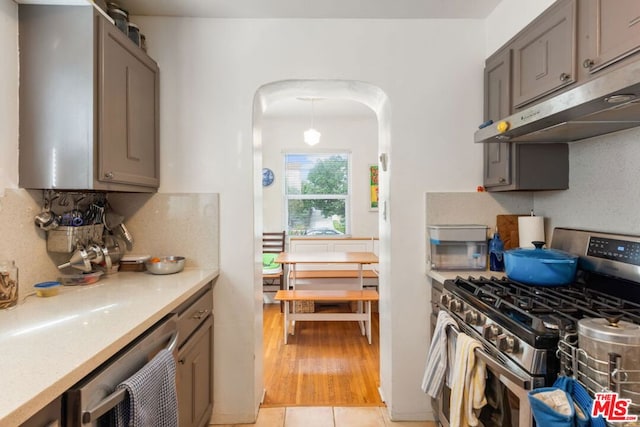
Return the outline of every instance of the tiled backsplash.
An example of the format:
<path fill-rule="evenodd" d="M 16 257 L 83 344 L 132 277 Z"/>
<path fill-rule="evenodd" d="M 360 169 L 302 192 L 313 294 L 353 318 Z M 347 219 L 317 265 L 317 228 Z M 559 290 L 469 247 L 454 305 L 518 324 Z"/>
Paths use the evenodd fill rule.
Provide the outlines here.
<path fill-rule="evenodd" d="M 219 195 L 207 193 L 195 194 L 176 194 L 160 193 L 151 195 L 139 193 L 113 193 L 107 196 L 112 209 L 125 217 L 124 223 L 134 238 L 134 247 L 131 253 L 156 256 L 169 255 L 177 255 L 186 257 L 186 267 L 211 268 L 219 267 Z"/>
<path fill-rule="evenodd" d="M 481 224 L 489 227 L 489 235 L 494 233 L 496 225 L 496 215 L 501 214 L 528 214 L 533 208 L 533 195 L 529 192 L 492 193 L 484 192 L 471 193 L 467 192 L 451 192 L 449 193 L 426 193 L 426 225 L 443 224 Z"/>
<path fill-rule="evenodd" d="M 219 268 L 219 194 L 165 194 L 113 193 L 107 196 L 113 210 L 125 217 L 124 222 L 135 239 L 134 246 L 130 253 L 157 255 L 181 255 L 187 258 L 186 267 L 211 268 Z M 0 246 L 0 259 L 14 260 L 19 269 L 19 298 L 31 291 L 32 285 L 41 281 L 55 280 L 59 275 L 58 265 L 68 260 L 71 254 L 48 253 L 46 249 L 47 237 L 45 232 L 34 225 L 34 216 L 42 210 L 42 192 L 38 190 L 6 189 L 4 196 L 0 197 L 0 235 L 2 239 Z"/>

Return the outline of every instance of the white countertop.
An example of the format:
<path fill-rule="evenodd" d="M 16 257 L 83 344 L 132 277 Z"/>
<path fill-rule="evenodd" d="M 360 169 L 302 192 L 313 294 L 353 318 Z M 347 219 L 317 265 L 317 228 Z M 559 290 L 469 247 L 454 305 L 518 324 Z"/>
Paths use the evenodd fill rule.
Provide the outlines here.
<path fill-rule="evenodd" d="M 80 286 L 64 286 L 57 296 L 45 298 L 30 296 L 14 308 L 0 311 L 0 389 L 3 393 L 0 403 L 0 425 L 19 425 L 86 375 L 163 317 L 185 301 L 204 285 L 218 276 L 218 270 L 186 269 L 180 273 L 169 275 L 153 275 L 148 273 L 124 272 L 103 276 L 100 281 L 92 285 Z M 31 289 L 20 288 L 20 296 L 26 295 Z"/>

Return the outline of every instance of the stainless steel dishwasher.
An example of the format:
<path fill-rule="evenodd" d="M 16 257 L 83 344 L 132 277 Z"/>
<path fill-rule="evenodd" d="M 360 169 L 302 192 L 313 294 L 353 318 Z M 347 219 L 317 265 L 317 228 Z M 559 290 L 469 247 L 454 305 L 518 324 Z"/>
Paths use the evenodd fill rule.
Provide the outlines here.
<path fill-rule="evenodd" d="M 172 352 L 175 359 L 177 355 L 177 316 L 172 313 L 157 323 L 126 347 L 71 388 L 63 396 L 63 402 L 64 410 L 63 425 L 70 427 L 105 426 L 115 426 L 115 421 L 113 408 L 126 397 L 126 390 L 116 390 L 116 386 L 137 372 L 161 350 L 165 347 Z"/>

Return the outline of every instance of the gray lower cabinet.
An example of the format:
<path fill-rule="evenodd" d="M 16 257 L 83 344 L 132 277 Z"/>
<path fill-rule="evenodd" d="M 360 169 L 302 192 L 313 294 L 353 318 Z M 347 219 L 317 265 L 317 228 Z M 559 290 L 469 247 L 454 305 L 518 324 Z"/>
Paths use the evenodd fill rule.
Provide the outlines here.
<path fill-rule="evenodd" d="M 62 398 L 58 397 L 31 417 L 26 421 L 19 426 L 21 427 L 62 427 Z"/>
<path fill-rule="evenodd" d="M 634 53 L 640 51 L 640 2 L 636 0 L 581 0 L 580 7 L 584 10 L 580 11 L 581 22 L 583 22 L 579 42 L 584 48 L 581 48 L 581 60 L 579 65 L 588 73 L 595 73 Z"/>
<path fill-rule="evenodd" d="M 206 291 L 187 302 L 179 312 L 179 343 L 177 371 L 177 386 L 180 427 L 201 427 L 208 424 L 213 408 L 212 364 L 213 360 L 213 333 L 212 294 L 211 288 L 209 285 Z"/>
<path fill-rule="evenodd" d="M 19 4 L 19 19 L 20 80 L 19 95 L 20 132 L 19 143 L 19 185 L 23 188 L 49 188 L 65 190 L 87 190 L 155 192 L 159 184 L 159 68 L 151 58 L 93 7 L 31 4 Z"/>
<path fill-rule="evenodd" d="M 576 0 L 559 1 L 543 15 L 545 16 L 535 21 L 521 34 L 515 39 L 511 47 L 514 53 L 513 76 L 513 102 L 516 109 L 532 102 L 550 93 L 576 82 L 576 33 L 577 29 L 576 20 L 577 11 Z"/>

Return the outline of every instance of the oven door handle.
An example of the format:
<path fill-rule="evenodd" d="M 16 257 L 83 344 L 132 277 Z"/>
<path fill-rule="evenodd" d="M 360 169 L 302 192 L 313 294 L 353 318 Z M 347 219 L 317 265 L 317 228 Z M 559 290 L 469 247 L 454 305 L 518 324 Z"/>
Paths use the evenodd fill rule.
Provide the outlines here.
<path fill-rule="evenodd" d="M 91 423 L 112 409 L 126 398 L 127 389 L 118 389 L 104 398 L 94 406 L 82 413 L 82 422 L 85 424 Z M 173 352 L 177 345 L 178 339 L 178 332 L 174 332 L 171 336 L 168 344 L 165 348 L 168 352 Z"/>
<path fill-rule="evenodd" d="M 520 377 L 518 374 L 511 371 L 497 360 L 480 348 L 476 348 L 474 351 L 476 356 L 484 361 L 489 368 L 493 371 L 504 377 L 519 387 L 525 390 L 530 390 L 531 384 L 531 379 Z M 449 325 L 446 329 L 447 333 L 452 333 L 456 340 L 458 335 L 460 332 L 457 327 Z"/>
<path fill-rule="evenodd" d="M 521 377 L 504 366 L 497 361 L 488 354 L 480 349 L 475 350 L 476 357 L 484 361 L 489 368 L 493 371 L 506 378 L 515 384 L 519 387 L 525 390 L 529 390 L 531 386 L 530 380 Z"/>

